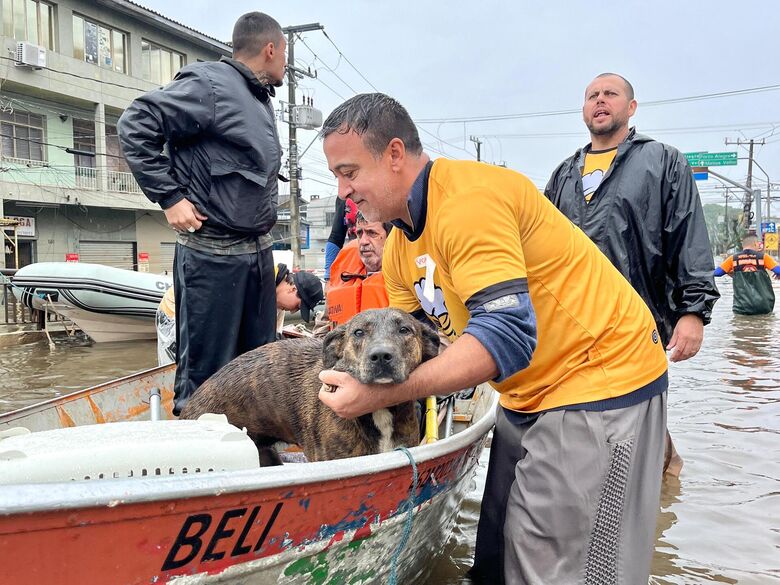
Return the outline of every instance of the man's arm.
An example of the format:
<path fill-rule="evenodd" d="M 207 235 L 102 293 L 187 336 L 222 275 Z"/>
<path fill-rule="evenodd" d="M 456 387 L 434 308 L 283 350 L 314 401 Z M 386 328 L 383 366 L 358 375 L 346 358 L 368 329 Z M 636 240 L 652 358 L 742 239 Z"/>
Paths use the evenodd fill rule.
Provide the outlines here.
<path fill-rule="evenodd" d="M 666 165 L 663 187 L 664 207 L 664 254 L 668 274 L 673 283 L 672 310 L 680 316 L 667 349 L 672 349 L 670 361 L 680 361 L 690 358 L 698 352 L 703 338 L 703 326 L 710 322 L 713 305 L 720 296 L 714 282 L 712 256 L 702 206 L 692 173 L 686 161 L 676 149 L 666 147 L 669 161 Z"/>
<path fill-rule="evenodd" d="M 185 198 L 185 184 L 174 174 L 169 157 L 163 149 L 167 145 L 169 151 L 182 141 L 191 139 L 209 129 L 214 117 L 214 92 L 210 82 L 203 73 L 184 70 L 165 88 L 154 90 L 138 98 L 125 110 L 117 125 L 122 151 L 133 174 L 147 198 L 167 210 Z"/>

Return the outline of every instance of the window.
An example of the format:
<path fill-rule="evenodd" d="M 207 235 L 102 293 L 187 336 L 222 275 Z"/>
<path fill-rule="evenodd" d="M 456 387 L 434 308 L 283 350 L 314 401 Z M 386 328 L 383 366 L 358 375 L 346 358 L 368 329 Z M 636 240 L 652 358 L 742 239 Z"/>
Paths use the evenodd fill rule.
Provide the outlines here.
<path fill-rule="evenodd" d="M 44 147 L 44 117 L 38 114 L 14 112 L 15 113 L 3 112 L 0 115 L 0 135 L 2 146 L 2 156 L 7 157 L 33 161 L 46 161 L 46 151 Z"/>
<path fill-rule="evenodd" d="M 18 41 L 26 41 L 50 50 L 54 50 L 53 23 L 53 10 L 51 5 L 35 0 L 2 0 L 3 18 L 3 30 L 5 36 L 14 38 Z"/>
<path fill-rule="evenodd" d="M 96 149 L 95 124 L 93 120 L 73 119 L 73 141 L 74 149 L 79 151 L 95 153 Z M 82 154 L 74 154 L 75 166 L 83 168 L 94 168 L 96 165 L 96 157 Z"/>
<path fill-rule="evenodd" d="M 143 39 L 141 43 L 142 55 L 142 75 L 143 79 L 159 84 L 163 84 L 168 83 L 185 64 L 185 59 L 184 55 L 157 45 Z"/>
<path fill-rule="evenodd" d="M 90 21 L 74 14 L 73 19 L 73 35 L 74 57 L 120 73 L 126 73 L 126 35 L 121 32 Z"/>
<path fill-rule="evenodd" d="M 129 173 L 131 172 L 128 166 L 121 150 L 117 129 L 115 125 L 105 124 L 107 160 L 106 165 L 108 170 Z"/>

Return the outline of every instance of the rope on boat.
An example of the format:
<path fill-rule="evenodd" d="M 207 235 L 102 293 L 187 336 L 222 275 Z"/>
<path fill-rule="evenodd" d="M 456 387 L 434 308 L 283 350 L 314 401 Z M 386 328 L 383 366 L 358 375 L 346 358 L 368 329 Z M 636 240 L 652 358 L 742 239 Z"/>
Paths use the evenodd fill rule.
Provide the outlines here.
<path fill-rule="evenodd" d="M 404 507 L 407 514 L 407 516 L 401 538 L 391 560 L 391 567 L 388 585 L 397 585 L 397 563 L 401 554 L 406 547 L 412 531 L 414 503 L 417 490 L 419 477 L 417 465 L 411 452 L 405 446 L 401 446 L 394 449 L 404 453 L 409 460 L 412 468 L 412 485 L 407 499 L 400 504 L 399 508 L 399 512 L 403 512 Z"/>

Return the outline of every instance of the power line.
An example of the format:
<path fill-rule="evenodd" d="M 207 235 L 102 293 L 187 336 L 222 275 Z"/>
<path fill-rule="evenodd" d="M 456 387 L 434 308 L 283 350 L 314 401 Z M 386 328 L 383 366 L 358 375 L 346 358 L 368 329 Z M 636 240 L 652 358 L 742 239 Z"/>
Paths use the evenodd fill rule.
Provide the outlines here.
<path fill-rule="evenodd" d="M 333 46 L 337 51 L 342 58 L 355 70 L 365 82 L 377 92 L 381 91 L 375 87 L 352 63 L 329 36 L 323 28 L 322 33 Z"/>
<path fill-rule="evenodd" d="M 699 133 L 712 132 L 720 132 L 725 129 L 753 129 L 780 124 L 780 122 L 766 122 L 764 123 L 739 123 L 718 125 L 683 127 L 657 128 L 642 129 L 642 133 L 650 133 L 657 134 L 699 132 Z M 581 137 L 587 133 L 583 131 L 581 132 L 544 132 L 532 133 L 480 134 L 479 136 L 483 138 L 498 138 L 503 139 L 526 138 L 547 138 L 570 137 Z"/>
<path fill-rule="evenodd" d="M 513 114 L 470 116 L 420 119 L 416 121 L 421 124 L 436 123 L 442 124 L 449 123 L 479 122 L 554 116 L 577 114 L 581 113 L 581 108 L 573 108 L 571 109 L 534 112 Z M 651 107 L 712 99 L 780 90 L 780 84 L 765 86 L 703 94 L 643 102 L 642 107 Z"/>
<path fill-rule="evenodd" d="M 354 65 L 327 34 L 323 29 L 322 31 L 325 36 L 338 52 L 341 60 L 342 57 L 372 89 L 379 92 L 375 85 L 370 82 Z M 466 149 L 444 140 L 427 130 L 421 127 L 415 122 L 416 125 L 420 131 L 425 133 L 432 137 L 441 143 L 471 155 L 471 153 Z M 445 157 L 451 156 L 439 149 L 435 148 L 429 144 L 426 144 L 428 149 Z M 348 87 L 354 94 L 359 93 L 337 75 L 333 69 L 327 68 Z M 305 46 L 312 54 L 318 60 L 325 65 L 324 61 L 304 42 Z M 319 81 L 343 100 L 346 99 L 324 83 L 317 76 L 316 80 Z"/>

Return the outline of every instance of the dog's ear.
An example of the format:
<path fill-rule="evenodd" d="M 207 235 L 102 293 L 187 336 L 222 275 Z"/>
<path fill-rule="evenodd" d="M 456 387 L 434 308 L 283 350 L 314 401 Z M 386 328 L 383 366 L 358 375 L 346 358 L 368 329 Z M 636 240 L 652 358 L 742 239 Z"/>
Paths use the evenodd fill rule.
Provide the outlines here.
<path fill-rule="evenodd" d="M 346 325 L 341 325 L 326 335 L 323 342 L 323 368 L 330 369 L 341 359 L 343 352 L 343 347 L 346 331 Z"/>
<path fill-rule="evenodd" d="M 430 327 L 424 324 L 420 324 L 422 332 L 422 340 L 423 344 L 422 353 L 422 361 L 424 362 L 433 358 L 439 354 L 440 344 L 440 340 L 437 331 Z"/>

